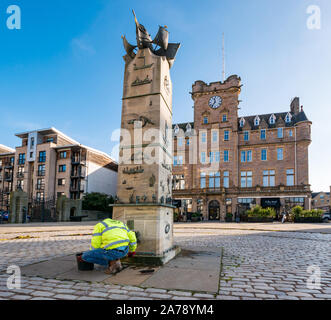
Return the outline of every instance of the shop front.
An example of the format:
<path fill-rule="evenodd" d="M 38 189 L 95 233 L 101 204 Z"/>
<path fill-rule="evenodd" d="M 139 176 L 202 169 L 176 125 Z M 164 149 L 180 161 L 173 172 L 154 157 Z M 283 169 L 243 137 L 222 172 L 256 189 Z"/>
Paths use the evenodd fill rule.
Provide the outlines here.
<path fill-rule="evenodd" d="M 208 209 L 208 219 L 211 220 L 220 220 L 220 205 L 219 201 L 215 200 L 213 200 L 209 202 Z"/>
<path fill-rule="evenodd" d="M 261 198 L 261 207 L 264 208 L 272 208 L 275 210 L 276 214 L 276 219 L 279 217 L 281 209 L 281 203 L 280 198 Z"/>

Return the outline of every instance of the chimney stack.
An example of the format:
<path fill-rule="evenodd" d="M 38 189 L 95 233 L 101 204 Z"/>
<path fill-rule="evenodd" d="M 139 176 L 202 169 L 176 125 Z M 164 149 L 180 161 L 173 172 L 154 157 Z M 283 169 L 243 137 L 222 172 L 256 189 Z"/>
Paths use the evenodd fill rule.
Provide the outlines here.
<path fill-rule="evenodd" d="M 300 111 L 300 104 L 299 97 L 294 97 L 292 101 L 290 107 L 291 112 L 295 115 L 297 115 Z"/>

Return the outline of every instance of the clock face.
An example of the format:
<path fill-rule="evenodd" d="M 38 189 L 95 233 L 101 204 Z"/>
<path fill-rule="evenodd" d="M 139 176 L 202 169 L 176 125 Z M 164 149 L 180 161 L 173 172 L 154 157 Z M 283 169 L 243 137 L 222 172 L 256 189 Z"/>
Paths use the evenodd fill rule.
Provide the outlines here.
<path fill-rule="evenodd" d="M 219 96 L 214 96 L 212 97 L 211 97 L 208 104 L 211 108 L 216 109 L 221 106 L 222 102 L 222 98 Z"/>

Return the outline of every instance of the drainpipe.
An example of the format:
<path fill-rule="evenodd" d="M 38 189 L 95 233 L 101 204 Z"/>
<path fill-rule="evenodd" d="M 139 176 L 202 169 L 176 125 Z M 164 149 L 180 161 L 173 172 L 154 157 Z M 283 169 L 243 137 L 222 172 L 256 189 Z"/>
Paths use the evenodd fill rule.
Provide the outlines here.
<path fill-rule="evenodd" d="M 239 180 L 240 175 L 239 168 L 239 130 L 237 130 L 237 185 L 238 189 L 240 187 L 239 183 L 240 179 Z"/>
<path fill-rule="evenodd" d="M 299 184 L 297 182 L 297 129 L 296 131 L 297 127 L 295 125 L 295 185 Z"/>
<path fill-rule="evenodd" d="M 85 193 L 88 193 L 88 179 L 89 163 L 89 152 L 90 151 L 86 150 L 86 159 L 85 174 Z"/>

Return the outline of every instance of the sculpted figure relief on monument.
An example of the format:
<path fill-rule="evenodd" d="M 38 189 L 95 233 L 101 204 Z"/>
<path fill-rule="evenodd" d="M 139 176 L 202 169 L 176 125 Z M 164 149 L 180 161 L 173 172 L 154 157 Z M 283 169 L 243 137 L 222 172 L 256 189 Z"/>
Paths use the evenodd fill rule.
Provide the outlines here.
<path fill-rule="evenodd" d="M 137 45 L 131 45 L 127 40 L 125 36 L 122 37 L 125 50 L 130 58 L 134 59 L 136 55 L 135 48 L 142 49 L 149 48 L 154 55 L 161 56 L 165 56 L 169 63 L 170 69 L 173 64 L 178 50 L 181 44 L 177 43 L 168 43 L 169 34 L 166 26 L 160 26 L 157 34 L 153 40 L 144 26 L 138 22 L 137 18 L 133 9 L 136 26 L 136 35 Z M 135 69 L 150 68 L 153 64 L 145 65 L 145 58 L 143 67 L 137 67 L 135 64 Z"/>

